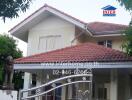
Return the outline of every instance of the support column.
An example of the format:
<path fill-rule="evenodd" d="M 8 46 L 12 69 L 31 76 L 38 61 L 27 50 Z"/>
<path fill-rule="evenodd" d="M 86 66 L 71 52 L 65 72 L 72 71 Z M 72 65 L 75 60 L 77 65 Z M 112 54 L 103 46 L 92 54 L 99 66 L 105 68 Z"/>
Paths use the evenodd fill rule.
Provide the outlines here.
<path fill-rule="evenodd" d="M 65 85 L 63 88 L 62 86 L 62 95 L 61 100 L 65 100 L 66 89 Z"/>
<path fill-rule="evenodd" d="M 118 100 L 118 74 L 117 69 L 111 69 L 110 76 L 110 100 Z"/>
<path fill-rule="evenodd" d="M 72 96 L 72 85 L 68 85 L 68 100 L 70 98 L 71 100 Z"/>
<path fill-rule="evenodd" d="M 38 72 L 40 73 L 37 73 L 36 82 L 36 86 L 38 86 L 42 85 L 42 72 Z M 40 97 L 36 97 L 35 100 L 42 100 L 42 96 L 38 96 Z M 38 91 L 42 91 L 40 90 L 42 89 L 38 90 Z"/>
<path fill-rule="evenodd" d="M 22 88 L 27 89 L 31 87 L 31 85 L 32 75 L 30 73 L 26 72 L 24 74 L 24 87 Z M 23 94 L 23 97 L 27 97 L 28 95 L 27 91 L 26 93 Z"/>

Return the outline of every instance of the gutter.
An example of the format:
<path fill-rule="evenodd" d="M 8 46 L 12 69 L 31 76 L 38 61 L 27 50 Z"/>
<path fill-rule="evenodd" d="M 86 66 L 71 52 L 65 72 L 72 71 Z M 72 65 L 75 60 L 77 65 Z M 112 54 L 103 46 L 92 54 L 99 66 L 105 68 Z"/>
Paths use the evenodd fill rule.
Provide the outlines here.
<path fill-rule="evenodd" d="M 85 24 L 85 28 L 86 32 L 87 32 L 91 35 L 89 36 L 93 36 L 92 32 L 88 30 L 91 30 L 89 29 L 87 24 Z"/>
<path fill-rule="evenodd" d="M 37 70 L 46 69 L 71 69 L 82 68 L 86 69 L 85 68 L 97 69 L 108 68 L 108 69 L 113 68 L 132 68 L 132 62 L 87 62 L 81 63 L 82 62 L 78 63 L 40 63 L 36 64 L 38 63 L 32 64 L 14 64 L 14 69 L 17 70 L 34 70 L 39 69 Z"/>

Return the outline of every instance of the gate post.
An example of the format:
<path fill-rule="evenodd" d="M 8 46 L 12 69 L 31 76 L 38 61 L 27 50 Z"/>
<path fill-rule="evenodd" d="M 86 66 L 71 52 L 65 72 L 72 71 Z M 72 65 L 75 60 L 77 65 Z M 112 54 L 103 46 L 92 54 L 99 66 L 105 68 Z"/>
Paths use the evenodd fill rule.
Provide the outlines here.
<path fill-rule="evenodd" d="M 25 72 L 24 75 L 24 89 L 26 89 L 30 88 L 32 77 L 31 73 Z M 26 97 L 28 96 L 28 93 L 24 93 L 23 96 Z"/>

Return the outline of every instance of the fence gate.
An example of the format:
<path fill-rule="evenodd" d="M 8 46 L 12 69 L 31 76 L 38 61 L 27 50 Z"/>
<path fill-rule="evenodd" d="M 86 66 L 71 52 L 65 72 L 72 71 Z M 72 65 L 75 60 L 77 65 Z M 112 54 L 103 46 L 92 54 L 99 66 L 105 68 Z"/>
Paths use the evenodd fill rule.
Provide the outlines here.
<path fill-rule="evenodd" d="M 70 98 L 64 99 L 62 100 L 91 100 L 92 96 L 92 71 L 87 72 L 89 73 L 78 74 L 66 76 L 50 81 L 49 82 L 39 86 L 28 89 L 22 90 L 20 90 L 19 95 L 19 100 L 36 100 L 36 98 L 38 98 L 37 100 L 61 100 L 61 89 L 62 89 L 61 87 L 67 86 L 74 85 L 78 83 L 83 84 L 83 83 L 87 83 L 87 85 L 88 89 L 83 90 L 79 89 L 75 91 L 77 94 L 78 95 L 74 98 Z M 57 95 L 53 94 L 56 93 Z M 64 81 L 63 82 L 63 83 L 60 82 Z"/>

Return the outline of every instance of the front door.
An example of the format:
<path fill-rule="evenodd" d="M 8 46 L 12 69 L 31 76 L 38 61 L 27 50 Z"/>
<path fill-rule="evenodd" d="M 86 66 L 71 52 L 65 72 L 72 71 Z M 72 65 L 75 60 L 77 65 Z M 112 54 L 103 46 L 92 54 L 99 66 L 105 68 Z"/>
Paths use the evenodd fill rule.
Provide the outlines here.
<path fill-rule="evenodd" d="M 110 83 L 105 83 L 103 84 L 97 84 L 95 88 L 95 93 L 96 97 L 94 97 L 98 100 L 110 100 Z"/>
<path fill-rule="evenodd" d="M 42 100 L 53 100 L 53 93 L 54 95 L 53 91 L 51 92 L 50 92 L 46 94 L 42 97 Z M 46 91 L 52 88 L 50 85 L 48 86 L 47 86 L 43 89 Z"/>
<path fill-rule="evenodd" d="M 55 91 L 55 100 L 61 100 L 62 90 L 61 86 L 59 89 L 58 87 Z M 61 85 L 61 83 L 56 83 L 56 86 Z"/>
<path fill-rule="evenodd" d="M 42 100 L 61 100 L 62 88 L 61 87 L 56 89 L 55 90 L 50 92 L 46 94 L 42 97 Z M 50 85 L 46 87 L 45 88 L 44 90 L 46 91 L 52 88 L 52 86 Z M 61 83 L 56 83 L 56 86 L 61 85 Z"/>

